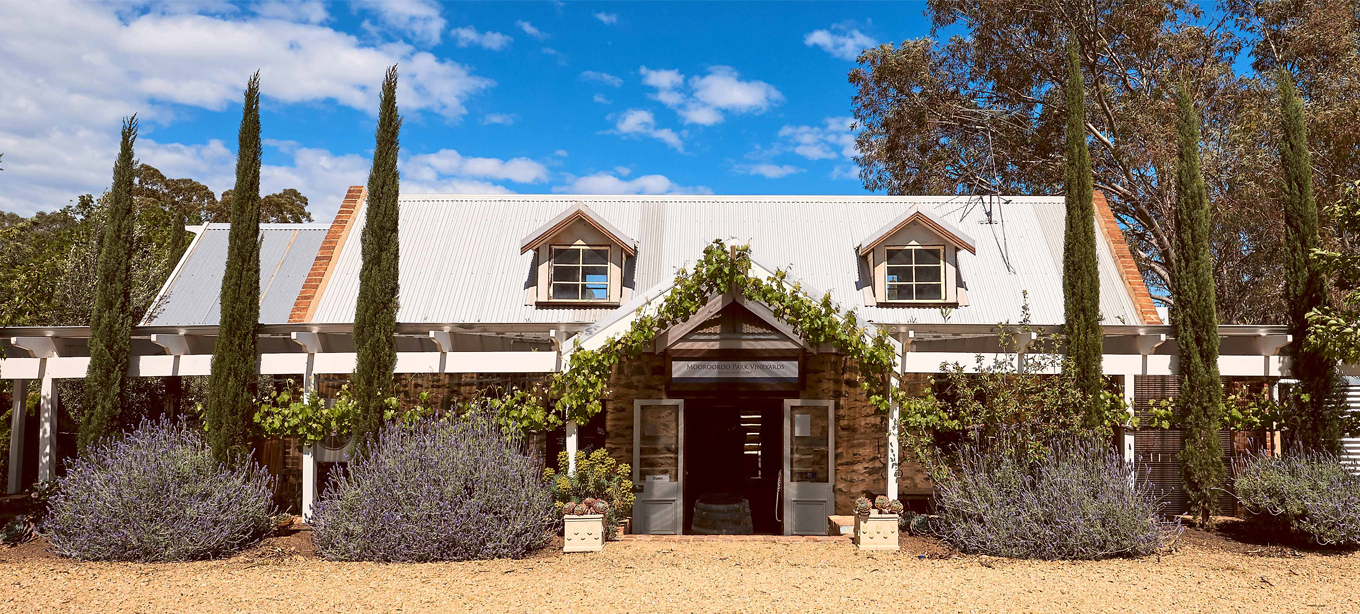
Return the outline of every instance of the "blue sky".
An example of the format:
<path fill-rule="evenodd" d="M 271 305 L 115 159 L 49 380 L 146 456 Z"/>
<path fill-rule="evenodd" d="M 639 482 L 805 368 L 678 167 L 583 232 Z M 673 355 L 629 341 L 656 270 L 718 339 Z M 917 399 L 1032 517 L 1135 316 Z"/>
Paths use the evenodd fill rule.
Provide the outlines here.
<path fill-rule="evenodd" d="M 842 194 L 863 192 L 852 161 L 851 88 L 845 77 L 864 46 L 928 35 L 923 3 L 809 3 L 366 2 L 353 4 L 268 0 L 236 3 L 0 4 L 0 131 L 0 209 L 25 213 L 56 208 L 84 192 L 101 192 L 109 183 L 120 117 L 135 112 L 143 119 L 137 155 L 172 176 L 192 176 L 220 192 L 231 187 L 241 90 L 249 73 L 262 70 L 265 191 L 296 187 L 309 197 L 318 221 L 329 221 L 347 185 L 364 183 L 372 147 L 376 91 L 386 65 L 396 62 L 401 70 L 403 192 L 645 193 Z"/>

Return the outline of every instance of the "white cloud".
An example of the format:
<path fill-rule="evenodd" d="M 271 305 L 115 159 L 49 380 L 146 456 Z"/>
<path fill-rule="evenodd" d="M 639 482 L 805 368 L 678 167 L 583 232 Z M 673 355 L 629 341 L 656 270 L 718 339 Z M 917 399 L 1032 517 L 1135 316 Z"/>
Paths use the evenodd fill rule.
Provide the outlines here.
<path fill-rule="evenodd" d="M 840 157 L 851 158 L 858 155 L 852 130 L 854 119 L 849 117 L 828 117 L 823 120 L 823 126 L 786 125 L 781 128 L 778 134 L 785 141 L 775 149 L 775 154 L 785 150 L 791 150 L 801 156 L 810 160 L 833 159 Z"/>
<path fill-rule="evenodd" d="M 329 15 L 323 3 L 319 0 L 264 0 L 253 3 L 250 7 L 252 11 L 261 17 L 316 24 L 322 23 L 329 19 Z"/>
<path fill-rule="evenodd" d="M 618 23 L 619 16 L 615 13 L 596 12 L 592 15 L 600 21 L 608 25 L 614 25 Z"/>
<path fill-rule="evenodd" d="M 627 167 L 621 166 L 616 166 L 613 170 L 617 175 L 622 176 L 626 176 L 631 174 L 631 170 Z"/>
<path fill-rule="evenodd" d="M 638 109 L 630 109 L 618 116 L 613 130 L 606 132 L 623 136 L 636 138 L 645 137 L 656 139 L 683 153 L 684 149 L 681 135 L 668 128 L 657 129 L 654 115 L 649 111 Z"/>
<path fill-rule="evenodd" d="M 687 187 L 678 185 L 663 175 L 643 175 L 631 180 L 625 180 L 603 171 L 587 176 L 574 178 L 568 184 L 554 187 L 552 191 L 560 193 L 591 194 L 712 194 L 711 190 L 702 186 Z"/>
<path fill-rule="evenodd" d="M 611 104 L 614 102 L 604 95 L 600 93 L 596 93 L 593 98 L 594 102 L 602 104 Z"/>
<path fill-rule="evenodd" d="M 544 40 L 550 36 L 526 21 L 521 20 L 516 22 L 516 24 L 522 31 L 531 36 L 540 40 Z"/>
<path fill-rule="evenodd" d="M 485 125 L 504 125 L 509 126 L 516 122 L 518 118 L 516 114 L 495 113 L 491 113 L 485 115 L 482 119 L 481 123 Z"/>
<path fill-rule="evenodd" d="M 405 33 L 419 42 L 430 44 L 438 44 L 447 22 L 441 15 L 441 8 L 438 2 L 431 0 L 352 0 L 352 7 L 366 10 L 378 18 L 382 25 L 390 29 Z M 371 23 L 365 23 L 370 29 L 374 29 Z"/>
<path fill-rule="evenodd" d="M 784 100 L 784 95 L 773 86 L 762 81 L 742 81 L 734 68 L 726 66 L 712 66 L 706 75 L 686 78 L 677 70 L 653 70 L 643 66 L 639 71 L 643 78 L 643 83 L 655 89 L 651 97 L 676 111 L 685 122 L 708 126 L 724 121 L 724 112 L 740 114 L 749 113 L 759 114 Z"/>
<path fill-rule="evenodd" d="M 157 127 L 176 122 L 185 106 L 217 111 L 237 108 L 248 76 L 259 67 L 265 104 L 331 103 L 376 115 L 378 92 L 384 70 L 395 63 L 401 66 L 400 104 L 405 114 L 428 112 L 454 122 L 466 113 L 464 101 L 494 85 L 494 81 L 473 75 L 469 69 L 403 43 L 365 44 L 354 36 L 319 25 L 245 15 L 230 20 L 219 16 L 159 12 L 124 15 L 127 5 L 0 3 L 0 95 L 0 152 L 5 152 L 4 188 L 0 190 L 0 210 L 28 213 L 56 208 L 82 193 L 101 193 L 109 184 L 121 117 L 137 113 L 143 124 L 137 155 L 151 155 Z M 361 174 L 347 181 L 364 182 L 367 162 Z M 205 176 L 164 171 L 207 181 Z"/>
<path fill-rule="evenodd" d="M 781 178 L 793 174 L 804 172 L 806 169 L 790 165 L 777 165 L 766 163 L 746 165 L 738 165 L 734 167 L 735 171 L 740 173 L 774 179 Z"/>
<path fill-rule="evenodd" d="M 518 183 L 539 183 L 547 180 L 549 175 L 546 165 L 524 157 L 505 160 L 494 158 L 466 158 L 453 149 L 445 149 L 434 153 L 409 156 L 402 161 L 401 170 L 404 183 L 408 177 L 416 182 L 431 183 L 437 182 L 448 176 L 496 180 L 506 180 Z"/>
<path fill-rule="evenodd" d="M 829 29 L 819 29 L 805 35 L 804 40 L 805 45 L 818 47 L 835 57 L 843 60 L 854 61 L 862 50 L 878 45 L 876 40 L 864 34 L 860 30 L 852 28 L 847 24 L 836 24 Z"/>
<path fill-rule="evenodd" d="M 829 176 L 831 179 L 838 180 L 858 180 L 859 178 L 854 166 L 849 164 L 844 164 L 835 166 Z"/>
<path fill-rule="evenodd" d="M 512 37 L 496 32 L 478 32 L 475 27 L 470 25 L 454 29 L 450 32 L 456 37 L 456 45 L 461 48 L 476 46 L 491 50 L 502 50 L 512 42 Z"/>
<path fill-rule="evenodd" d="M 559 157 L 568 157 L 568 152 L 563 149 L 557 149 L 553 155 Z"/>
<path fill-rule="evenodd" d="M 580 78 L 587 81 L 596 81 L 614 87 L 620 87 L 624 81 L 621 78 L 607 73 L 587 70 L 580 73 Z"/>

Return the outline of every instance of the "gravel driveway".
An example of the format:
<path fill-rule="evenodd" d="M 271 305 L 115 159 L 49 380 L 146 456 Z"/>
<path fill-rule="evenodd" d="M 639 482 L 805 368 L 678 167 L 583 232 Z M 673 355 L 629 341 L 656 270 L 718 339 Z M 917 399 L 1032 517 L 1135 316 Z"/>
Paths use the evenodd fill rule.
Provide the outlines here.
<path fill-rule="evenodd" d="M 270 612 L 300 611 L 601 612 L 1043 612 L 1360 612 L 1360 553 L 1301 553 L 1279 548 L 1224 547 L 1211 540 L 1186 539 L 1177 552 L 1158 558 L 1072 563 L 1033 562 L 946 554 L 937 543 L 906 537 L 903 552 L 863 554 L 847 543 L 611 542 L 603 553 L 565 556 L 548 550 L 529 560 L 403 565 L 324 562 L 299 551 L 297 535 L 293 541 L 274 539 L 253 551 L 228 560 L 177 564 L 81 564 L 42 554 L 40 542 L 0 552 L 0 611 Z"/>

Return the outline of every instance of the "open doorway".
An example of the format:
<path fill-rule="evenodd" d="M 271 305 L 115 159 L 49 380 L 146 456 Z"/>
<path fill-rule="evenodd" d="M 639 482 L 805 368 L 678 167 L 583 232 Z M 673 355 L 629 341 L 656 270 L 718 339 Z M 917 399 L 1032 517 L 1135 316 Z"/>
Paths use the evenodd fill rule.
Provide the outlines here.
<path fill-rule="evenodd" d="M 684 532 L 690 534 L 783 534 L 781 494 L 779 490 L 783 448 L 782 401 L 776 398 L 711 398 L 686 400 L 684 450 Z M 696 518 L 696 504 L 700 508 Z"/>

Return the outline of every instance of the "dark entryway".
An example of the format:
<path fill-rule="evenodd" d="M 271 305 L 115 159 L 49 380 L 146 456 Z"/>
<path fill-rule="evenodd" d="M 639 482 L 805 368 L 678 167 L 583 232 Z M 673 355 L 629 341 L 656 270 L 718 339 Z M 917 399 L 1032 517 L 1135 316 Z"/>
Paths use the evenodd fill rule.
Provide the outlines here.
<path fill-rule="evenodd" d="M 776 398 L 702 398 L 686 400 L 685 417 L 684 533 L 695 533 L 695 504 L 703 496 L 706 503 L 718 502 L 721 506 L 744 499 L 749 503 L 752 531 L 757 534 L 783 534 L 783 527 L 778 514 L 783 512 L 779 489 L 783 446 L 782 401 Z M 701 519 L 701 525 L 709 526 L 710 520 Z"/>

